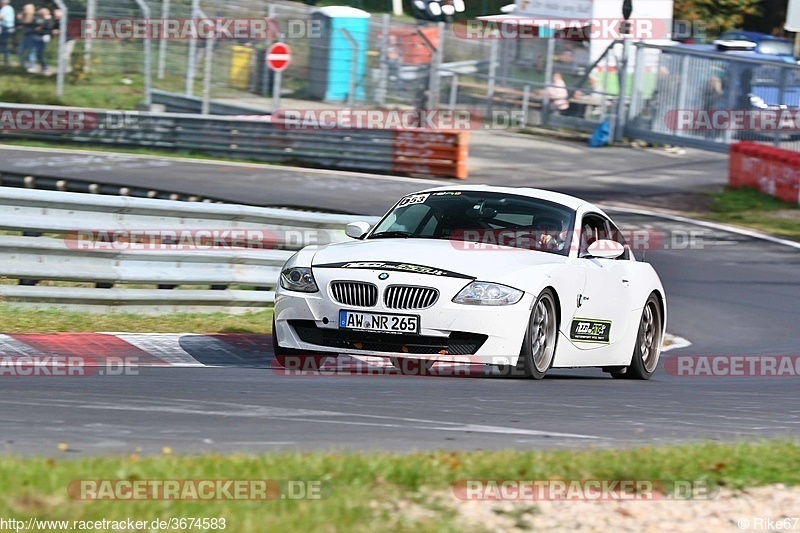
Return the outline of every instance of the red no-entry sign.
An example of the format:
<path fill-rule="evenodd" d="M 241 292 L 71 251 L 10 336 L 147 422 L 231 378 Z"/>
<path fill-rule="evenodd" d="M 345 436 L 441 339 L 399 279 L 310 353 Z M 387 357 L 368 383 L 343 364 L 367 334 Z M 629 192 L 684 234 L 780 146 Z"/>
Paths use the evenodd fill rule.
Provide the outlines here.
<path fill-rule="evenodd" d="M 280 72 L 286 69 L 290 63 L 291 57 L 290 49 L 287 44 L 278 42 L 271 45 L 267 51 L 266 58 L 267 67 L 276 72 Z"/>

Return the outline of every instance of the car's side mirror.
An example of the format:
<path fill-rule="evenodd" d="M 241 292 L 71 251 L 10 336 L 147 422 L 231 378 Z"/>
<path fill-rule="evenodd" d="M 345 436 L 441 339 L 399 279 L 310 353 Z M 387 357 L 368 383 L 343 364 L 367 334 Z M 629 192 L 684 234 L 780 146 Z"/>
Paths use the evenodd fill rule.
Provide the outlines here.
<path fill-rule="evenodd" d="M 601 239 L 594 242 L 588 247 L 587 252 L 583 257 L 589 257 L 609 259 L 616 259 L 625 253 L 625 247 L 621 244 L 615 241 L 607 239 Z"/>
<path fill-rule="evenodd" d="M 345 234 L 349 237 L 356 239 L 360 239 L 364 237 L 369 231 L 371 227 L 369 223 L 360 221 L 347 224 L 345 228 Z"/>

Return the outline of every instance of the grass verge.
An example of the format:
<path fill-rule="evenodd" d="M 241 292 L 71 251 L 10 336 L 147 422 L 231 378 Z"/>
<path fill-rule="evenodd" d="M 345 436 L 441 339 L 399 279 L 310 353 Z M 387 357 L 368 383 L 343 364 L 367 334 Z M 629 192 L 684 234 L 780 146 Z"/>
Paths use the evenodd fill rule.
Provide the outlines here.
<path fill-rule="evenodd" d="M 77 81 L 71 78 L 65 83 L 63 96 L 59 98 L 55 93 L 56 77 L 37 74 L 30 74 L 20 67 L 0 67 L 0 101 L 23 104 L 60 105 L 93 108 L 122 109 L 133 109 L 136 104 L 142 101 L 141 76 L 133 75 L 127 77 L 122 74 L 115 76 L 95 76 L 90 80 Z"/>
<path fill-rule="evenodd" d="M 16 307 L 6 304 L 0 304 L 0 329 L 4 333 L 31 333 L 121 331 L 133 333 L 235 333 L 264 334 L 271 333 L 272 309 L 240 315 L 232 315 L 221 313 L 199 314 L 179 314 L 152 316 L 123 313 L 106 314 L 104 315 L 54 309 L 35 310 Z"/>
<path fill-rule="evenodd" d="M 800 207 L 795 204 L 790 204 L 756 190 L 743 188 L 737 189 L 726 188 L 721 193 L 715 194 L 709 212 L 702 215 L 715 221 L 751 228 L 800 241 Z"/>
<path fill-rule="evenodd" d="M 681 480 L 700 481 L 735 489 L 779 483 L 800 485 L 800 447 L 797 443 L 768 441 L 763 443 L 705 444 L 625 450 L 519 452 L 515 451 L 460 453 L 442 452 L 416 453 L 408 455 L 367 453 L 361 454 L 285 453 L 254 456 L 241 455 L 157 456 L 97 457 L 71 460 L 9 457 L 0 460 L 0 516 L 57 520 L 150 520 L 178 517 L 225 518 L 227 531 L 367 531 L 382 530 L 409 531 L 461 531 L 452 491 L 454 482 L 466 480 Z M 323 500 L 227 501 L 83 501 L 70 499 L 66 488 L 72 480 L 112 479 L 259 479 L 323 481 Z"/>

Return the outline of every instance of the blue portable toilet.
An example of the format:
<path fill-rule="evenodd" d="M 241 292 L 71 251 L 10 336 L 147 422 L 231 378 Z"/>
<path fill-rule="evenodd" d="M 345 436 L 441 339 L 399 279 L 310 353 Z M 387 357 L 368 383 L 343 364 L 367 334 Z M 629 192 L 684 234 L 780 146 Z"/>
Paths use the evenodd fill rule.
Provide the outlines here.
<path fill-rule="evenodd" d="M 355 101 L 365 100 L 365 91 L 364 84 L 367 65 L 367 55 L 369 39 L 369 25 L 370 13 L 348 6 L 330 6 L 316 10 L 311 17 L 320 29 L 320 37 L 310 39 L 310 50 L 308 78 L 308 93 L 310 97 L 326 101 L 347 101 L 351 86 L 352 66 L 354 59 L 353 46 L 345 34 L 345 30 L 357 44 L 355 79 Z"/>

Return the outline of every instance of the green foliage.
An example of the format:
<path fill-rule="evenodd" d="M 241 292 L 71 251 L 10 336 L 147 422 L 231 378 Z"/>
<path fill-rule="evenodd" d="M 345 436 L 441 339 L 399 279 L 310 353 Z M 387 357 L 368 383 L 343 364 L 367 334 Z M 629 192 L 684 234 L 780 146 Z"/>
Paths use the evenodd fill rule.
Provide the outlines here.
<path fill-rule="evenodd" d="M 763 0 L 675 0 L 674 7 L 674 19 L 705 23 L 710 33 L 721 32 L 730 29 L 737 29 L 742 27 L 746 17 L 752 17 L 761 15 L 760 5 Z"/>

